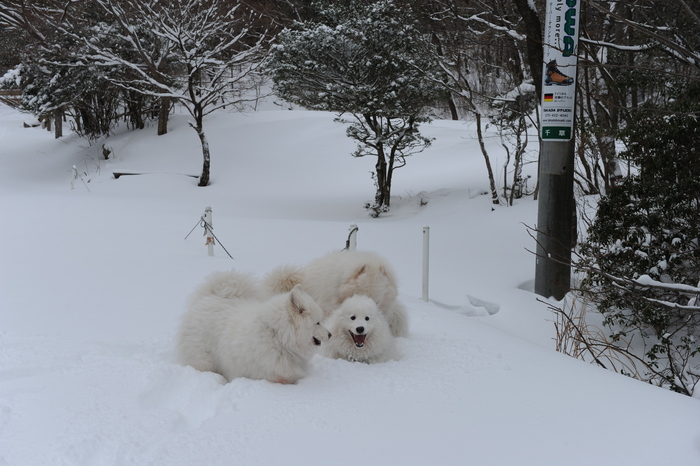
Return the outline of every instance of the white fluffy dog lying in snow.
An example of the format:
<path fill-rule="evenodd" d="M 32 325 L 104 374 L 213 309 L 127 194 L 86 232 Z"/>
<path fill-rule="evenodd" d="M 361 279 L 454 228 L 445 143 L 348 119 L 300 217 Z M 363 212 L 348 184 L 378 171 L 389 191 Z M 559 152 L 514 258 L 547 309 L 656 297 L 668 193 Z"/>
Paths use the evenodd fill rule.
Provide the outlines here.
<path fill-rule="evenodd" d="M 395 274 L 387 261 L 376 253 L 365 251 L 338 251 L 326 255 L 312 261 L 304 267 L 284 266 L 276 268 L 265 277 L 265 285 L 271 294 L 287 292 L 295 285 L 301 284 L 305 291 L 318 303 L 327 317 L 346 300 L 357 294 L 372 298 L 388 323 L 392 336 L 403 337 L 408 335 L 408 317 L 404 306 L 397 298 L 398 290 Z"/>
<path fill-rule="evenodd" d="M 344 301 L 340 307 L 334 311 L 325 323 L 334 337 L 320 347 L 320 353 L 326 357 L 373 364 L 399 358 L 395 340 L 384 317 L 378 309 L 377 305 L 371 298 L 361 295 L 355 295 Z"/>
<path fill-rule="evenodd" d="M 266 380 L 279 383 L 295 383 L 306 375 L 308 363 L 319 345 L 328 341 L 331 335 L 321 323 L 323 312 L 310 296 L 298 285 L 285 293 L 264 300 L 257 284 L 251 275 L 231 271 L 213 273 L 195 291 L 190 299 L 189 309 L 184 315 L 177 342 L 179 358 L 181 363 L 202 371 L 211 371 L 223 375 L 228 381 L 240 377 Z"/>

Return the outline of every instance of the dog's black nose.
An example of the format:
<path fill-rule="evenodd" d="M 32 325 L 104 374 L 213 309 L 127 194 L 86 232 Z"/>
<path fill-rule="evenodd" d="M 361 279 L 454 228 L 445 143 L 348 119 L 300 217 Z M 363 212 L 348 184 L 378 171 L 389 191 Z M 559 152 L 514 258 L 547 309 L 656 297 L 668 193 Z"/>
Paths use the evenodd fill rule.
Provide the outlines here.
<path fill-rule="evenodd" d="M 362 334 L 364 331 L 365 330 L 364 327 L 357 327 L 356 330 L 356 334 Z"/>
<path fill-rule="evenodd" d="M 328 332 L 328 338 L 330 339 L 332 336 L 331 332 Z"/>

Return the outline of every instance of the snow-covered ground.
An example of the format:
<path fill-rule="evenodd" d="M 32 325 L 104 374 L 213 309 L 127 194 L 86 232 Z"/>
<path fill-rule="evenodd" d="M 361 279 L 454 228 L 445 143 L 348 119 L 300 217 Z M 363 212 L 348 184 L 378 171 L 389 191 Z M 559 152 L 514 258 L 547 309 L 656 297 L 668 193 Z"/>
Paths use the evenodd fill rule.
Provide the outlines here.
<path fill-rule="evenodd" d="M 272 110 L 246 114 L 217 114 L 204 123 L 212 149 L 212 186 L 196 187 L 202 161 L 198 139 L 183 115 L 174 115 L 168 135 L 155 137 L 155 126 L 136 132 L 123 131 L 92 146 L 71 134 L 59 140 L 40 128 L 22 128 L 27 117 L 0 104 L 0 465 L 245 465 L 308 464 L 353 465 L 426 464 L 533 465 L 643 465 L 700 463 L 700 403 L 693 399 L 644 384 L 554 352 L 552 315 L 531 291 L 534 272 L 533 244 L 525 225 L 534 226 L 537 204 L 529 197 L 492 211 L 484 163 L 470 124 L 439 120 L 424 128 L 435 144 L 395 173 L 391 213 L 372 220 L 361 205 L 373 197 L 372 159 L 352 159 L 353 145 L 330 113 Z M 283 263 L 303 264 L 329 251 L 344 248 L 350 224 L 358 224 L 357 248 L 378 251 L 390 260 L 400 276 L 400 295 L 412 318 L 410 336 L 398 340 L 403 359 L 375 366 L 313 357 L 310 374 L 295 386 L 240 379 L 225 384 L 221 377 L 178 365 L 172 345 L 187 295 L 210 271 L 234 268 L 260 275 Z M 422 227 L 430 226 L 430 302 L 421 301 Z M 235 260 L 217 246 L 209 258 L 198 219 L 211 205 L 216 235 Z M 498 140 L 489 144 L 496 170 L 501 166 Z M 113 150 L 113 159 L 101 160 L 102 142 Z M 149 173 L 114 179 L 113 171 Z M 72 189 L 73 165 L 80 174 Z"/>

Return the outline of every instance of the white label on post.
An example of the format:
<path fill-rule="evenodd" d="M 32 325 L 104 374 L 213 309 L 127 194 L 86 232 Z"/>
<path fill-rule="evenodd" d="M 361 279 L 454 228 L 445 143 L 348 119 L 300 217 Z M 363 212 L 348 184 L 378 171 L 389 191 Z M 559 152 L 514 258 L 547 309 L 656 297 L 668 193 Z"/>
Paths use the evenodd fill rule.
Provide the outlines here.
<path fill-rule="evenodd" d="M 541 135 L 543 140 L 567 141 L 572 138 L 574 123 L 574 112 L 577 56 L 581 0 L 547 0 L 544 34 L 544 59 L 543 70 Z"/>

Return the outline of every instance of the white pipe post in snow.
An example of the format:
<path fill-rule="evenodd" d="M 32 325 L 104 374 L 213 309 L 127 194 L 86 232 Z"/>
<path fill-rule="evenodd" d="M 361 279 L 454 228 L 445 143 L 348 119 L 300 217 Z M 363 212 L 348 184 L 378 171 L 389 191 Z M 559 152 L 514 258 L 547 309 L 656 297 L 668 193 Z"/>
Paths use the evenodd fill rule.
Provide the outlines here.
<path fill-rule="evenodd" d="M 422 299 L 424 302 L 428 302 L 429 298 L 429 245 L 430 227 L 426 225 L 423 229 L 423 259 L 422 282 Z"/>
<path fill-rule="evenodd" d="M 205 228 L 206 244 L 208 248 L 208 255 L 213 257 L 213 247 L 215 243 L 213 235 L 212 212 L 211 207 L 206 207 L 204 217 L 205 224 Z"/>
<path fill-rule="evenodd" d="M 77 168 L 74 164 L 72 167 L 73 175 L 73 177 L 71 181 L 71 189 L 74 189 L 74 186 L 75 182 L 78 178 L 78 173 Z"/>
<path fill-rule="evenodd" d="M 347 242 L 346 248 L 351 251 L 356 250 L 356 246 L 357 242 L 356 241 L 357 233 L 359 229 L 357 225 L 355 224 L 351 224 L 349 229 L 350 233 Z"/>

